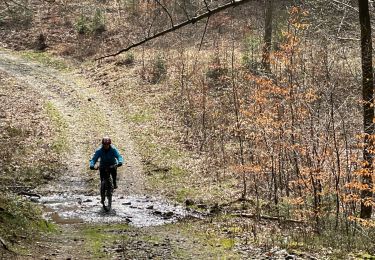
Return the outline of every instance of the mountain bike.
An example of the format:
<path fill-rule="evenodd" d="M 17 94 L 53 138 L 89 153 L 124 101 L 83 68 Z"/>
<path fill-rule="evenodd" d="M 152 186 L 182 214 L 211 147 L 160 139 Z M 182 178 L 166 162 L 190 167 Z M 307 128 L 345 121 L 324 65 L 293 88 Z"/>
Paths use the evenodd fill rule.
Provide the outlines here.
<path fill-rule="evenodd" d="M 112 206 L 112 196 L 114 188 L 113 185 L 113 181 L 111 175 L 111 171 L 116 170 L 118 164 L 114 164 L 114 165 L 95 168 L 96 170 L 100 170 L 102 174 L 101 178 L 102 178 L 100 185 L 101 203 L 102 204 L 105 211 L 110 211 Z"/>

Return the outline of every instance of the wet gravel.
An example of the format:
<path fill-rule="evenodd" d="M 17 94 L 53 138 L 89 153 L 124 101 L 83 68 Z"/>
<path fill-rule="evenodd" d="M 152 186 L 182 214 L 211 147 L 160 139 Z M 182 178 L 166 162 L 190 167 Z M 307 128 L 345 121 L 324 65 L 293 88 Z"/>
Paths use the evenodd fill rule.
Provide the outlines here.
<path fill-rule="evenodd" d="M 158 198 L 147 196 L 139 196 L 135 195 L 131 196 L 114 196 L 112 204 L 112 209 L 107 213 L 100 204 L 100 196 L 94 196 L 63 194 L 64 195 L 54 195 L 43 197 L 38 201 L 43 205 L 44 211 L 44 216 L 47 220 L 51 220 L 59 224 L 90 223 L 122 223 L 124 222 L 137 227 L 156 226 L 174 222 L 185 217 L 199 217 L 198 215 L 186 210 L 183 206 Z"/>

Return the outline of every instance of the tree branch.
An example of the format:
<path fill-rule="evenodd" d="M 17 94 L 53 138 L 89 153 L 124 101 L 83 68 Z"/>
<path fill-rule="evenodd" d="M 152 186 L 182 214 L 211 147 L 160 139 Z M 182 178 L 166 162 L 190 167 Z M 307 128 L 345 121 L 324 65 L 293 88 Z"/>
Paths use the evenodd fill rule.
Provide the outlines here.
<path fill-rule="evenodd" d="M 241 213 L 233 213 L 232 216 L 238 217 L 253 218 L 257 218 L 269 220 L 280 221 L 288 223 L 306 224 L 306 222 L 300 220 L 288 219 L 283 219 L 279 217 L 276 217 L 264 215 L 251 214 Z"/>
<path fill-rule="evenodd" d="M 205 5 L 208 13 L 209 12 L 210 12 L 209 6 L 206 1 L 207 0 L 204 0 Z"/>
<path fill-rule="evenodd" d="M 210 17 L 208 17 L 206 22 L 203 34 L 201 40 L 199 48 L 199 50 L 200 52 L 204 39 L 207 29 Z"/>
<path fill-rule="evenodd" d="M 177 3 L 179 6 L 184 12 L 188 20 L 190 19 L 189 15 L 186 9 L 186 4 L 184 0 L 183 3 L 184 6 L 182 7 L 180 3 Z"/>
<path fill-rule="evenodd" d="M 5 242 L 5 240 L 3 240 L 0 236 L 0 243 L 2 248 L 10 252 L 14 253 L 7 245 Z"/>
<path fill-rule="evenodd" d="M 341 2 L 337 0 L 333 0 L 331 1 L 337 4 L 343 5 L 357 12 L 358 12 L 360 11 L 356 8 L 350 5 L 343 2 Z"/>
<path fill-rule="evenodd" d="M 25 9 L 29 11 L 30 9 L 26 6 L 22 4 L 17 2 L 18 1 L 12 0 L 5 0 L 3 1 L 8 7 L 8 8 L 10 7 L 9 2 L 13 3 L 13 4 Z"/>
<path fill-rule="evenodd" d="M 156 19 L 156 16 L 154 16 L 151 23 L 150 24 L 147 34 L 147 37 L 150 37 L 151 30 L 154 23 Z"/>
<path fill-rule="evenodd" d="M 155 0 L 157 4 L 161 6 L 161 7 L 166 13 L 170 19 L 171 22 L 171 26 L 174 27 L 174 24 L 173 19 L 166 7 L 162 4 L 161 3 L 159 0 Z"/>
<path fill-rule="evenodd" d="M 205 18 L 207 18 L 215 14 L 225 10 L 231 7 L 234 7 L 255 0 L 235 0 L 223 5 L 218 7 L 210 11 L 191 18 L 172 27 L 163 31 L 157 33 L 152 36 L 146 38 L 123 49 L 122 49 L 115 53 L 106 55 L 95 59 L 96 60 L 100 60 L 105 58 L 112 57 L 116 56 L 131 49 L 141 45 L 151 40 L 159 37 L 174 31 L 190 24 L 193 24 Z"/>

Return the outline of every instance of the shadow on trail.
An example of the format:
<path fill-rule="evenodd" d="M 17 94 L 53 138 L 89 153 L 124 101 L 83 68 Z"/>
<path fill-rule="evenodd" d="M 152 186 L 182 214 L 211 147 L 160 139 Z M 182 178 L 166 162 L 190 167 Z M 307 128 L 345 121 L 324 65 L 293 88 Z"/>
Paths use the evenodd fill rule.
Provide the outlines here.
<path fill-rule="evenodd" d="M 176 222 L 180 219 L 188 217 L 200 217 L 199 215 L 187 210 L 180 205 L 174 204 L 165 200 L 147 196 L 118 196 L 114 195 L 112 203 L 112 211 L 106 212 L 101 205 L 99 196 L 92 196 L 64 194 L 66 195 L 55 195 L 43 197 L 38 201 L 43 205 L 44 211 L 44 217 L 59 224 L 95 223 L 128 223 L 137 227 L 153 226 Z"/>

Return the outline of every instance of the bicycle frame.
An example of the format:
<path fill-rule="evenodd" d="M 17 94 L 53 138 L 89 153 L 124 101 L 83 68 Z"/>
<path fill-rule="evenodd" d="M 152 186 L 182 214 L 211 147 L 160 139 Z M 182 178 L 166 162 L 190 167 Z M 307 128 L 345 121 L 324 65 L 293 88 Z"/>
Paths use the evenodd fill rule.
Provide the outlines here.
<path fill-rule="evenodd" d="M 117 168 L 117 165 L 113 165 L 109 166 L 96 168 L 100 170 L 101 176 L 100 190 L 101 198 L 101 202 L 105 211 L 109 211 L 111 210 L 112 202 L 112 196 L 114 188 L 113 186 L 113 182 L 112 178 L 111 173 L 112 170 Z"/>

